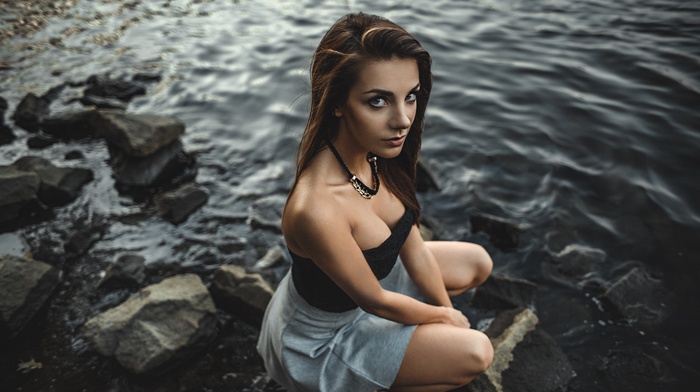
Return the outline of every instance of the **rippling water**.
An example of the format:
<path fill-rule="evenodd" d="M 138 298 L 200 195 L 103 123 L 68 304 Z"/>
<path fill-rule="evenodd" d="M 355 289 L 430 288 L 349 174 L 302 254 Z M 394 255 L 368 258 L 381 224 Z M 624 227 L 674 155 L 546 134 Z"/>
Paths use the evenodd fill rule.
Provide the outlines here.
<path fill-rule="evenodd" d="M 480 242 L 492 252 L 497 271 L 537 281 L 541 322 L 574 359 L 604 356 L 611 348 L 660 346 L 667 354 L 666 363 L 698 378 L 700 344 L 693 334 L 699 324 L 697 308 L 688 299 L 700 294 L 695 286 L 700 275 L 700 38 L 700 3 L 657 0 L 596 1 L 331 1 L 132 1 L 80 1 L 64 18 L 51 20 L 34 37 L 13 39 L 0 49 L 0 56 L 14 68 L 0 72 L 0 90 L 13 108 L 27 92 L 42 93 L 65 80 L 83 80 L 91 74 L 109 72 L 114 77 L 146 71 L 162 74 L 162 80 L 130 104 L 129 112 L 175 115 L 188 124 L 183 143 L 200 163 L 197 181 L 211 192 L 209 203 L 179 227 L 141 213 L 145 206 L 115 192 L 106 161 L 106 146 L 99 140 L 54 145 L 40 152 L 27 150 L 24 132 L 13 145 L 0 147 L 0 165 L 31 153 L 49 157 L 61 165 L 91 166 L 98 174 L 76 202 L 58 211 L 58 220 L 114 221 L 90 253 L 109 261 L 126 252 L 140 253 L 151 263 L 174 263 L 211 270 L 223 263 L 254 263 L 270 245 L 281 241 L 279 235 L 253 229 L 245 222 L 252 202 L 268 196 L 283 197 L 289 188 L 297 142 L 306 120 L 309 58 L 326 28 L 349 9 L 381 14 L 411 30 L 434 57 L 434 90 L 426 117 L 423 155 L 443 189 L 420 196 L 425 212 L 441 221 L 446 238 Z M 663 328 L 650 333 L 616 321 L 597 307 L 591 293 L 565 285 L 542 270 L 542 260 L 572 244 L 604 250 L 606 262 L 588 278 L 605 287 L 635 265 L 646 265 L 682 298 L 683 316 L 673 317 Z M 529 225 L 525 241 L 515 251 L 504 253 L 490 246 L 486 236 L 472 233 L 467 219 L 473 212 L 487 212 Z M 48 223 L 3 236 L 0 244 L 17 254 L 61 230 Z M 590 305 L 588 326 L 570 325 L 549 307 L 558 296 Z M 66 150 L 84 150 L 85 162 L 61 161 Z"/>

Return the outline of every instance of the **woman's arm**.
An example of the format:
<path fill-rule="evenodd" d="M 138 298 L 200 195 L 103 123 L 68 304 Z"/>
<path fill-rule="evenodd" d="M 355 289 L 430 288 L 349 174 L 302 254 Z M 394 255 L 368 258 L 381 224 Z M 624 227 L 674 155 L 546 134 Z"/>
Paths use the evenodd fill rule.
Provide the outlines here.
<path fill-rule="evenodd" d="M 417 225 L 413 225 L 408 237 L 401 250 L 400 255 L 406 269 L 409 275 L 416 285 L 426 301 L 430 304 L 448 307 L 452 307 L 452 305 L 439 268 L 433 254 L 425 245 Z"/>
<path fill-rule="evenodd" d="M 346 293 L 365 311 L 390 320 L 406 324 L 446 323 L 468 328 L 468 322 L 460 312 L 449 307 L 449 298 L 444 306 L 437 306 L 424 303 L 408 296 L 383 289 L 374 275 L 352 235 L 350 224 L 339 216 L 337 209 L 331 206 L 317 205 L 312 209 L 289 213 L 287 230 L 292 230 L 294 242 Z"/>

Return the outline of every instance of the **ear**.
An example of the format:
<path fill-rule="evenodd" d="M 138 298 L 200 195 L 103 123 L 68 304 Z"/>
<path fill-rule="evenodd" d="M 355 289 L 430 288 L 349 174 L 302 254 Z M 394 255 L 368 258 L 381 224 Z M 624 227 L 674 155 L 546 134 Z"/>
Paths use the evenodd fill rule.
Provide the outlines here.
<path fill-rule="evenodd" d="M 336 107 L 334 110 L 334 115 L 339 118 L 342 117 L 342 111 L 340 107 Z"/>

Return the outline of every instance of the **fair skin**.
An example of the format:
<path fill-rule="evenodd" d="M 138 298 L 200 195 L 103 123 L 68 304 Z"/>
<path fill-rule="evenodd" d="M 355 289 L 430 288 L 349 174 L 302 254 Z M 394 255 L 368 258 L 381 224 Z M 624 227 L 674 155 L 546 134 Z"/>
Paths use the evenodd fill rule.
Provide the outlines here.
<path fill-rule="evenodd" d="M 330 151 L 325 148 L 316 155 L 301 175 L 294 191 L 290 196 L 283 218 L 283 230 L 287 244 L 292 252 L 312 260 L 365 311 L 399 323 L 418 325 L 411 339 L 392 388 L 396 391 L 444 391 L 466 384 L 486 369 L 492 360 L 493 350 L 488 338 L 481 332 L 469 329 L 469 321 L 461 312 L 453 308 L 449 298 L 482 283 L 490 274 L 492 263 L 487 253 L 479 245 L 456 242 L 424 242 L 415 224 L 400 252 L 401 260 L 426 302 L 383 289 L 363 257 L 362 250 L 376 247 L 386 239 L 406 209 L 399 199 L 383 188 L 371 199 L 363 199 L 348 181 L 346 174 Z M 418 69 L 414 59 L 392 59 L 366 63 L 350 90 L 347 100 L 335 109 L 334 114 L 339 120 L 339 132 L 334 144 L 350 171 L 368 186 L 373 187 L 371 171 L 365 155 L 370 151 L 384 159 L 396 157 L 401 151 L 403 143 L 416 114 L 416 93 L 420 89 Z"/>

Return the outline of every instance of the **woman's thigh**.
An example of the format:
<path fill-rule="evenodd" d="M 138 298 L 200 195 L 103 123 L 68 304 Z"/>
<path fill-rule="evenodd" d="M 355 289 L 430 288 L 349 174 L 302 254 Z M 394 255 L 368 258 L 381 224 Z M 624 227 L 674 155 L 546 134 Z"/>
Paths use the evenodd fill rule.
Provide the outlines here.
<path fill-rule="evenodd" d="M 425 324 L 417 327 L 410 341 L 396 378 L 392 387 L 392 391 L 405 391 L 418 390 L 422 391 L 439 390 L 448 390 L 468 383 L 474 378 L 485 371 L 491 363 L 493 358 L 493 349 L 488 337 L 479 331 L 461 328 L 445 324 Z"/>
<path fill-rule="evenodd" d="M 449 294 L 452 296 L 459 294 L 482 283 L 490 275 L 493 263 L 490 257 L 483 247 L 477 244 L 453 241 L 427 241 L 426 245 L 434 256 L 441 271 L 442 277 Z"/>

